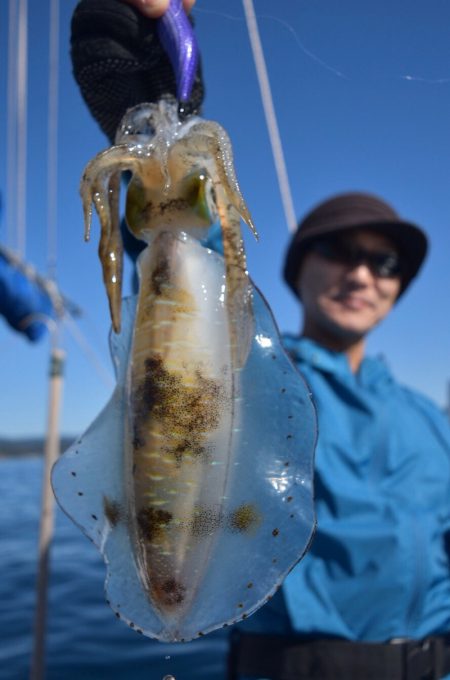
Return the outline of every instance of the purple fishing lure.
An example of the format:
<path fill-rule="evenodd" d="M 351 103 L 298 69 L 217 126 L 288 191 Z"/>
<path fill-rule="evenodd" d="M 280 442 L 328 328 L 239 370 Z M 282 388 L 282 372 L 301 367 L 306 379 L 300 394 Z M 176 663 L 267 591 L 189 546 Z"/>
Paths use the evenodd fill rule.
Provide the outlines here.
<path fill-rule="evenodd" d="M 168 9 L 158 22 L 158 34 L 161 42 L 173 66 L 177 83 L 177 97 L 182 102 L 189 101 L 197 69 L 199 51 L 191 24 L 182 6 L 182 0 L 171 0 Z"/>

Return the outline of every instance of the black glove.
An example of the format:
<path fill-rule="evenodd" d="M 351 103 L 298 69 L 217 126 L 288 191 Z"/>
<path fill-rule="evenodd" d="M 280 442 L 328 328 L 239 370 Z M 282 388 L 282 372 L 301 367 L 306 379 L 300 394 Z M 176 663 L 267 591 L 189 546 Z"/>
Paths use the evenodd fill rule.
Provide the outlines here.
<path fill-rule="evenodd" d="M 74 11 L 71 27 L 71 53 L 74 75 L 89 110 L 111 142 L 115 139 L 116 130 L 127 109 L 144 102 L 157 102 L 164 93 L 176 96 L 176 82 L 172 67 L 158 39 L 156 32 L 156 21 L 145 17 L 136 9 L 118 0 L 81 0 Z M 204 94 L 203 82 L 199 65 L 190 100 L 183 105 L 183 116 L 199 112 Z"/>

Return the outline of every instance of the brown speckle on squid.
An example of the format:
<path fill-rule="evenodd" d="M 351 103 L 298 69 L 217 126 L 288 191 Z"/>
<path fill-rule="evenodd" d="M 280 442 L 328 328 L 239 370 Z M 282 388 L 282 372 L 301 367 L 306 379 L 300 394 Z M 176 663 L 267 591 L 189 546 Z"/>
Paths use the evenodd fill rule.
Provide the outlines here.
<path fill-rule="evenodd" d="M 191 533 L 197 537 L 205 537 L 212 534 L 221 526 L 223 517 L 221 513 L 220 508 L 212 506 L 213 507 L 203 506 L 196 506 L 190 526 Z"/>
<path fill-rule="evenodd" d="M 107 496 L 103 496 L 103 506 L 106 518 L 113 527 L 117 525 L 121 518 L 122 511 L 120 505 L 116 501 L 110 500 Z"/>
<path fill-rule="evenodd" d="M 164 364 L 162 357 L 156 355 L 145 360 L 145 375 L 133 396 L 134 426 L 133 442 L 136 450 L 145 445 L 146 433 L 150 419 L 154 418 L 166 432 L 178 432 L 165 446 L 163 451 L 173 456 L 178 466 L 182 464 L 184 455 L 188 453 L 203 462 L 210 457 L 210 453 L 203 444 L 204 435 L 218 426 L 224 404 L 224 391 L 221 382 L 204 376 L 198 369 L 195 373 L 195 384 L 187 386 L 183 382 L 182 376 L 170 372 Z"/>
<path fill-rule="evenodd" d="M 161 254 L 161 256 L 156 265 L 152 273 L 151 280 L 151 288 L 156 296 L 160 296 L 163 291 L 163 286 L 166 286 L 170 284 L 171 276 L 170 263 L 168 258 Z"/>
<path fill-rule="evenodd" d="M 182 198 L 175 198 L 168 201 L 162 202 L 159 203 L 158 208 L 161 215 L 163 215 L 168 212 L 176 212 L 178 211 L 183 213 L 191 207 L 186 199 Z"/>
<path fill-rule="evenodd" d="M 231 515 L 228 521 L 228 525 L 231 530 L 235 532 L 246 532 L 256 528 L 261 523 L 261 515 L 255 506 L 250 503 L 240 505 Z"/>
<path fill-rule="evenodd" d="M 138 514 L 137 520 L 142 535 L 144 539 L 150 542 L 160 539 L 165 530 L 166 526 L 169 524 L 173 517 L 171 513 L 161 509 L 150 506 L 141 509 Z"/>
<path fill-rule="evenodd" d="M 152 580 L 151 584 L 154 598 L 156 602 L 160 603 L 163 607 L 175 607 L 179 605 L 184 601 L 186 589 L 184 585 L 179 581 L 172 577 L 162 581 L 158 579 Z"/>

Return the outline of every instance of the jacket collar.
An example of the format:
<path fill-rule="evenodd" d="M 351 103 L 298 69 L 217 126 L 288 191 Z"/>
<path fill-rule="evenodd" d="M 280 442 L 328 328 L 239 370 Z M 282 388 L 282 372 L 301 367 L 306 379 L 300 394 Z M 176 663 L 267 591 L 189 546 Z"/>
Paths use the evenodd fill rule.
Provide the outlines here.
<path fill-rule="evenodd" d="M 290 334 L 283 334 L 283 343 L 286 350 L 295 361 L 306 364 L 321 372 L 331 374 L 352 383 L 356 381 L 359 385 L 368 387 L 381 383 L 393 383 L 393 377 L 383 357 L 365 357 L 357 373 L 353 374 L 350 368 L 347 357 L 344 353 L 337 352 L 324 348 L 316 342 L 308 338 L 295 336 Z"/>

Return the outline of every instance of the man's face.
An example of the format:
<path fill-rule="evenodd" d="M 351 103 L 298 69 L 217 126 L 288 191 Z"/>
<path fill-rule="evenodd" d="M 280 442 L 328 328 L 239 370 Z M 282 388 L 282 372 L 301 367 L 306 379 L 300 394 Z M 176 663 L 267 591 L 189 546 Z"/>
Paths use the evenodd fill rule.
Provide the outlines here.
<path fill-rule="evenodd" d="M 320 242 L 305 255 L 298 278 L 298 287 L 304 308 L 304 320 L 305 334 L 318 340 L 334 339 L 338 342 L 350 342 L 360 340 L 389 313 L 399 293 L 401 284 L 398 269 L 389 265 L 398 258 L 394 243 L 387 237 L 374 231 L 366 230 L 354 230 Z M 387 260 L 387 266 L 382 268 L 383 255 L 392 255 L 392 260 Z"/>

